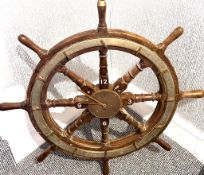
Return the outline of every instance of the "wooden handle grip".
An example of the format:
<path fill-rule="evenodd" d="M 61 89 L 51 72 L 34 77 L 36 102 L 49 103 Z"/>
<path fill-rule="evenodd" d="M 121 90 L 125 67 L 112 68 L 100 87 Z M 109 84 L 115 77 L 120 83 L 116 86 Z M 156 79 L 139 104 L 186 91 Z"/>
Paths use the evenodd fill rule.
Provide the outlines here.
<path fill-rule="evenodd" d="M 180 97 L 180 99 L 189 98 L 203 98 L 204 96 L 204 90 L 193 90 L 191 91 L 187 91 L 181 92 Z"/>
<path fill-rule="evenodd" d="M 162 139 L 158 138 L 154 141 L 154 142 L 161 146 L 164 150 L 169 151 L 171 150 L 171 146 L 166 142 Z"/>
<path fill-rule="evenodd" d="M 36 53 L 38 54 L 38 55 L 41 59 L 47 56 L 47 50 L 41 48 L 36 44 L 29 38 L 26 36 L 22 34 L 20 35 L 19 35 L 18 39 L 22 44 L 26 46 L 32 50 Z"/>
<path fill-rule="evenodd" d="M 109 167 L 109 160 L 105 160 L 103 161 L 103 165 L 102 172 L 103 170 L 103 175 L 109 175 L 110 170 Z"/>
<path fill-rule="evenodd" d="M 163 42 L 158 45 L 159 50 L 163 51 L 164 52 L 168 46 L 169 45 L 179 37 L 183 34 L 184 31 L 182 27 L 177 27 Z"/>
<path fill-rule="evenodd" d="M 98 4 L 96 5 L 98 5 L 98 9 L 99 21 L 98 28 L 99 32 L 102 32 L 107 30 L 106 17 L 106 1 L 104 0 L 98 0 Z"/>
<path fill-rule="evenodd" d="M 163 44 L 167 45 L 167 46 L 174 41 L 183 34 L 184 31 L 182 27 L 177 27 L 163 42 Z"/>
<path fill-rule="evenodd" d="M 25 102 L 21 102 L 19 103 L 1 103 L 0 106 L 0 110 L 3 111 L 9 110 L 20 109 L 25 109 L 26 107 L 26 103 Z"/>
<path fill-rule="evenodd" d="M 37 161 L 40 163 L 41 162 L 48 157 L 49 154 L 51 153 L 56 149 L 52 146 L 49 146 L 44 152 L 37 157 Z"/>

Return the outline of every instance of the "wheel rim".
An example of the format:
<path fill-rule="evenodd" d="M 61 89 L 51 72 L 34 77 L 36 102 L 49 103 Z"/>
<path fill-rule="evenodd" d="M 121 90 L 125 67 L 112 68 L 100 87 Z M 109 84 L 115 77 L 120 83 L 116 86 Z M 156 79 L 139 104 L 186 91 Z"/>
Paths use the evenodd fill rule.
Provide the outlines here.
<path fill-rule="evenodd" d="M 127 154 L 143 147 L 157 137 L 166 127 L 170 121 L 173 115 L 177 105 L 178 83 L 173 69 L 168 60 L 164 60 L 165 55 L 159 55 L 154 50 L 155 47 L 148 41 L 136 35 L 116 30 L 111 30 L 108 34 L 100 35 L 96 32 L 85 32 L 80 35 L 78 34 L 80 37 L 76 39 L 72 37 L 60 43 L 52 49 L 50 51 L 50 58 L 46 61 L 41 61 L 31 79 L 30 85 L 28 89 L 28 94 L 30 106 L 32 106 L 29 111 L 30 118 L 36 128 L 45 139 L 58 147 L 65 152 L 78 157 L 85 158 L 101 159 L 102 158 L 111 158 L 121 156 Z M 140 47 L 140 54 L 155 66 L 153 71 L 156 73 L 160 83 L 160 89 L 163 93 L 167 94 L 167 98 L 161 102 L 159 102 L 151 118 L 147 122 L 149 126 L 148 131 L 142 134 L 132 134 L 118 140 L 110 141 L 111 149 L 103 147 L 103 145 L 97 142 L 88 141 L 73 137 L 72 140 L 62 137 L 62 131 L 51 118 L 48 110 L 41 110 L 42 106 L 41 105 L 46 99 L 46 93 L 48 85 L 54 74 L 53 70 L 54 70 L 61 64 L 62 64 L 81 54 L 97 50 L 104 45 L 104 42 L 110 51 L 111 49 L 124 51 L 135 55 Z M 64 54 L 64 50 L 69 56 L 68 60 Z"/>

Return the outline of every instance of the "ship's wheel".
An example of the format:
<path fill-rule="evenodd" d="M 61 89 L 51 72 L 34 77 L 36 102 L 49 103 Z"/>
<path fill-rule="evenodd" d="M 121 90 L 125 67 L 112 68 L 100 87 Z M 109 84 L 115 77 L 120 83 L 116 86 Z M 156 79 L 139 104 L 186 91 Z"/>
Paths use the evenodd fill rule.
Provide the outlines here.
<path fill-rule="evenodd" d="M 27 92 L 27 99 L 20 103 L 4 103 L 0 104 L 0 110 L 23 109 L 27 111 L 34 126 L 40 134 L 51 146 L 36 159 L 40 162 L 45 159 L 49 153 L 57 149 L 62 151 L 70 155 L 86 159 L 103 160 L 104 164 L 103 169 L 103 175 L 109 174 L 108 160 L 113 158 L 125 155 L 134 151 L 138 150 L 152 142 L 156 143 L 166 150 L 170 150 L 171 146 L 163 140 L 158 137 L 167 126 L 172 118 L 176 109 L 178 101 L 184 98 L 199 98 L 204 97 L 204 91 L 200 90 L 180 92 L 176 74 L 170 62 L 164 53 L 168 45 L 180 36 L 184 32 L 181 27 L 176 28 L 162 43 L 156 45 L 144 38 L 133 33 L 121 30 L 111 29 L 107 29 L 105 17 L 106 15 L 106 2 L 103 0 L 98 0 L 99 24 L 97 30 L 86 31 L 67 38 L 49 50 L 42 49 L 24 35 L 19 35 L 19 41 L 37 53 L 41 60 L 37 66 L 31 78 Z M 65 66 L 73 59 L 82 54 L 86 53 L 99 50 L 99 58 L 100 62 L 99 69 L 99 84 L 94 84 L 87 80 L 85 80 Z M 124 75 L 111 84 L 109 82 L 107 59 L 107 52 L 110 50 L 116 50 L 125 52 L 131 54 L 140 59 L 137 65 L 135 65 Z M 53 77 L 57 73 L 62 73 L 78 85 L 82 94 L 72 98 L 51 100 L 47 98 L 47 92 L 49 84 Z M 151 68 L 158 80 L 159 84 L 159 90 L 157 93 L 143 94 L 135 94 L 126 91 L 127 87 L 136 76 L 146 68 Z M 53 119 L 49 109 L 54 107 L 73 107 L 84 110 L 79 117 L 65 128 L 60 127 Z M 126 111 L 125 107 L 137 103 L 147 101 L 157 101 L 157 105 L 151 117 L 146 122 L 140 122 Z M 102 136 L 101 141 L 93 141 L 87 140 L 74 136 L 73 133 L 83 125 L 90 122 L 94 118 L 98 119 L 100 123 Z M 109 120 L 115 117 L 124 121 L 135 128 L 134 132 L 113 140 L 109 138 Z"/>

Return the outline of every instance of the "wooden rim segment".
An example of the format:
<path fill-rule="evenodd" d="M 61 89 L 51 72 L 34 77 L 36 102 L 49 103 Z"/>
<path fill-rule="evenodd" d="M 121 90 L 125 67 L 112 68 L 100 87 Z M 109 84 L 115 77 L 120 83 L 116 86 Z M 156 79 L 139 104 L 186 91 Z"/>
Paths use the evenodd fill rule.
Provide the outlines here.
<path fill-rule="evenodd" d="M 111 29 L 102 34 L 94 30 L 81 33 L 73 36 L 63 41 L 48 51 L 48 59 L 42 60 L 38 65 L 31 79 L 27 93 L 28 97 L 27 99 L 30 106 L 28 110 L 32 123 L 44 139 L 67 153 L 81 158 L 96 159 L 112 158 L 124 155 L 139 149 L 143 147 L 159 136 L 169 123 L 175 111 L 177 104 L 179 91 L 177 78 L 173 68 L 167 58 L 161 53 L 157 53 L 157 46 L 145 39 L 137 35 L 124 31 Z M 109 147 L 104 148 L 102 144 L 96 142 L 88 141 L 73 137 L 69 139 L 62 137 L 62 131 L 50 116 L 48 109 L 42 109 L 42 104 L 46 99 L 46 93 L 48 85 L 58 67 L 79 55 L 89 52 L 97 50 L 104 46 L 104 43 L 109 50 L 119 50 L 144 58 L 153 65 L 153 69 L 160 83 L 160 91 L 165 97 L 158 104 L 152 116 L 148 122 L 147 120 L 147 131 L 141 134 L 132 134 L 116 140 L 112 140 L 109 144 Z"/>

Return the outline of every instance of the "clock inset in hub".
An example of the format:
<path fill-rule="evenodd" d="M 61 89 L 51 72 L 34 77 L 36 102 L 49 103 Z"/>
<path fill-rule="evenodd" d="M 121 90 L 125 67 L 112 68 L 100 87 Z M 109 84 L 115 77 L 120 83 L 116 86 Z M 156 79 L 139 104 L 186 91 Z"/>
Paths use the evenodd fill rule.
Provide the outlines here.
<path fill-rule="evenodd" d="M 119 111 L 121 107 L 121 102 L 120 97 L 116 92 L 109 90 L 100 90 L 92 95 L 92 97 L 96 99 L 105 105 L 103 105 L 103 106 L 99 104 L 95 105 L 88 105 L 88 109 L 93 116 L 100 118 L 110 118 L 115 116 Z"/>

